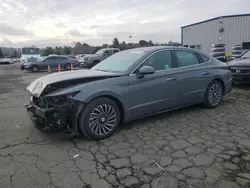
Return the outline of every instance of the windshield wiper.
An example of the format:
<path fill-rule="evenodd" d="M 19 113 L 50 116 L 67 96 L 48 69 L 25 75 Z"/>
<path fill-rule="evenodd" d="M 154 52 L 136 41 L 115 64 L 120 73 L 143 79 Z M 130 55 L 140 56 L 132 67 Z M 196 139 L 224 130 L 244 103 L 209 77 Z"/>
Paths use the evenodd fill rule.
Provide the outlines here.
<path fill-rule="evenodd" d="M 106 72 L 110 72 L 110 71 L 98 69 L 94 69 L 94 70 Z"/>

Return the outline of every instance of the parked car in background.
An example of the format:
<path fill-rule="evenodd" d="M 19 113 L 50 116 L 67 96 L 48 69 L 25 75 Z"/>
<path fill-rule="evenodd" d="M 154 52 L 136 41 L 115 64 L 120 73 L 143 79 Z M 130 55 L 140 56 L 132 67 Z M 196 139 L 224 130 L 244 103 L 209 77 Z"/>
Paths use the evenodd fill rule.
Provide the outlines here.
<path fill-rule="evenodd" d="M 87 55 L 88 54 L 79 54 L 75 57 L 81 59 Z"/>
<path fill-rule="evenodd" d="M 20 67 L 22 69 L 24 69 L 24 64 L 30 62 L 37 62 L 42 61 L 43 58 L 42 57 L 40 53 L 41 53 L 39 48 L 35 47 L 36 46 L 32 46 L 30 47 L 23 47 L 21 50 Z"/>
<path fill-rule="evenodd" d="M 96 65 L 103 60 L 120 51 L 120 49 L 118 48 L 103 48 L 105 49 L 101 49 L 94 54 L 89 54 L 84 57 L 83 61 L 80 62 L 80 65 L 81 67 L 90 68 Z"/>
<path fill-rule="evenodd" d="M 35 126 L 42 130 L 48 130 L 51 128 L 59 128 L 65 130 L 69 130 L 76 135 L 80 134 L 92 139 L 102 139 L 111 136 L 116 130 L 119 124 L 155 114 L 191 105 L 202 103 L 208 108 L 214 108 L 219 106 L 223 96 L 230 92 L 232 88 L 232 75 L 227 64 L 194 49 L 178 47 L 155 47 L 142 48 L 132 49 L 119 52 L 104 60 L 89 70 L 82 70 L 71 72 L 64 72 L 52 74 L 39 78 L 28 85 L 27 89 L 31 95 L 31 99 L 30 104 L 26 106 L 28 112 Z"/>
<path fill-rule="evenodd" d="M 248 50 L 244 52 L 244 53 L 228 63 L 233 76 L 233 82 L 242 83 L 250 83 L 250 50 Z"/>
<path fill-rule="evenodd" d="M 0 64 L 9 64 L 14 62 L 14 60 L 13 59 L 8 57 L 3 57 L 5 58 L 0 58 Z"/>
<path fill-rule="evenodd" d="M 44 70 L 48 69 L 48 65 L 49 66 L 53 69 L 57 69 L 58 67 L 58 65 L 60 65 L 62 69 L 66 70 L 70 70 L 71 66 L 71 64 L 75 67 L 79 66 L 79 64 L 77 60 L 73 58 L 68 57 L 68 56 L 57 55 L 55 56 L 49 56 L 42 60 L 43 61 L 35 62 L 30 62 L 24 63 L 24 69 L 30 70 L 34 72 L 41 71 L 39 70 Z"/>

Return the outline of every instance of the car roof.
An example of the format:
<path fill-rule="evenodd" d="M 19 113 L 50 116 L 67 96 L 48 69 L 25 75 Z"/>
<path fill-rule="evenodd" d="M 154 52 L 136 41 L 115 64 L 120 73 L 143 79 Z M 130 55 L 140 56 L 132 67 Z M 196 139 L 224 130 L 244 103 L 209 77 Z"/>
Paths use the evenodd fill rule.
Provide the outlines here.
<path fill-rule="evenodd" d="M 68 56 L 62 55 L 52 55 L 50 56 L 46 56 L 49 57 L 64 57 L 68 58 Z"/>
<path fill-rule="evenodd" d="M 121 50 L 118 48 L 103 48 L 100 50 Z"/>
<path fill-rule="evenodd" d="M 173 50 L 175 49 L 188 50 L 196 52 L 203 54 L 202 52 L 196 49 L 186 47 L 176 46 L 152 46 L 150 47 L 142 47 L 136 48 L 125 50 L 126 51 L 145 51 L 143 52 L 151 53 L 159 50 L 166 49 Z"/>

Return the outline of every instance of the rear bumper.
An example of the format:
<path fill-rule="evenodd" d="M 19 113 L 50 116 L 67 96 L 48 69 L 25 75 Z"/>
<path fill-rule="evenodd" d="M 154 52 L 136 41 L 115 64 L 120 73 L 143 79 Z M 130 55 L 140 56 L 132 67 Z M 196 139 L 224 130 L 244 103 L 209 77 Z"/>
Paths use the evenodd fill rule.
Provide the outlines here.
<path fill-rule="evenodd" d="M 34 126 L 42 130 L 54 130 L 65 131 L 69 130 L 74 136 L 80 135 L 79 131 L 78 130 L 78 117 L 83 108 L 83 104 L 79 103 L 74 103 L 74 105 L 72 106 L 63 107 L 60 109 L 52 108 L 44 109 L 39 107 L 35 105 L 31 102 L 31 103 L 25 106 L 28 114 Z"/>

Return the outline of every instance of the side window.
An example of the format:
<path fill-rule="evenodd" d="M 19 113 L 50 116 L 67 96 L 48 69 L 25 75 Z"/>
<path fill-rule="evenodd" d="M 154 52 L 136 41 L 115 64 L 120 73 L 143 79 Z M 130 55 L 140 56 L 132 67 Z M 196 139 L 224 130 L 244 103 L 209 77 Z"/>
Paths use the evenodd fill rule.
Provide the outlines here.
<path fill-rule="evenodd" d="M 112 55 L 112 52 L 109 50 L 107 50 L 103 53 L 108 56 Z"/>
<path fill-rule="evenodd" d="M 48 57 L 44 60 L 46 61 L 50 61 L 53 60 L 53 57 Z"/>
<path fill-rule="evenodd" d="M 113 54 L 117 53 L 118 52 L 120 51 L 118 50 L 113 50 Z"/>
<path fill-rule="evenodd" d="M 180 50 L 175 50 L 176 57 L 177 63 L 177 67 L 183 67 L 192 65 L 199 64 L 199 60 L 197 55 L 194 53 L 190 51 Z"/>
<path fill-rule="evenodd" d="M 66 60 L 68 58 L 64 57 L 56 57 L 56 60 Z"/>
<path fill-rule="evenodd" d="M 172 56 L 170 51 L 168 50 L 164 51 L 161 51 L 156 53 L 151 56 L 144 62 L 142 66 L 149 65 L 147 66 L 152 66 L 156 71 L 163 70 L 171 69 L 172 67 Z"/>
<path fill-rule="evenodd" d="M 199 54 L 198 54 L 200 58 L 200 63 L 203 63 L 209 61 L 209 58 L 203 55 Z"/>

